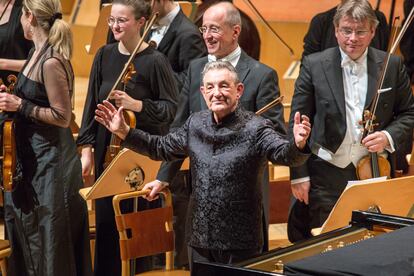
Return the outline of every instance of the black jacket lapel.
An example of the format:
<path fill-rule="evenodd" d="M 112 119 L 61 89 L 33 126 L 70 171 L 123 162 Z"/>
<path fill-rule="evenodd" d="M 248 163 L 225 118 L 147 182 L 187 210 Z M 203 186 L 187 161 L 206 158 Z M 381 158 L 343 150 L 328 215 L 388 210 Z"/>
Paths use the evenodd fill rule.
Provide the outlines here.
<path fill-rule="evenodd" d="M 335 51 L 332 51 L 333 55 L 327 56 L 323 61 L 322 59 L 322 64 L 327 81 L 332 93 L 334 98 L 337 103 L 340 113 L 345 115 L 345 101 L 343 81 L 341 62 L 341 55 L 338 46 Z"/>
<path fill-rule="evenodd" d="M 377 93 L 379 75 L 381 71 L 381 67 L 383 63 L 383 60 L 377 55 L 369 47 L 367 59 L 368 87 L 365 104 L 365 108 L 363 109 L 368 109 L 370 106 L 376 93 Z M 387 87 L 383 87 L 381 88 L 385 88 Z"/>
<path fill-rule="evenodd" d="M 181 9 L 174 19 L 171 23 L 165 35 L 158 46 L 157 50 L 158 49 L 161 52 L 166 52 L 167 48 L 171 47 L 171 41 L 175 38 L 178 27 L 181 23 L 182 19 L 182 16 L 186 16 L 182 13 Z"/>

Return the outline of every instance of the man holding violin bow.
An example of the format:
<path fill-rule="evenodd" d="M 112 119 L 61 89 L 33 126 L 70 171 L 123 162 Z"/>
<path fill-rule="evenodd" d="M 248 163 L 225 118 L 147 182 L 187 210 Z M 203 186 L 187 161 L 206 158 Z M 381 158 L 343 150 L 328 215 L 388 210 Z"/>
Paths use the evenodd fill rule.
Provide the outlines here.
<path fill-rule="evenodd" d="M 414 102 L 409 79 L 401 59 L 396 56 L 391 56 L 382 86 L 378 86 L 382 68 L 385 64 L 387 53 L 370 47 L 378 22 L 371 6 L 367 0 L 350 0 L 340 3 L 334 18 L 335 34 L 339 47 L 335 47 L 304 57 L 300 73 L 295 85 L 290 123 L 293 124 L 293 114 L 298 111 L 309 117 L 314 127 L 309 140 L 312 154 L 305 165 L 291 169 L 292 191 L 297 200 L 308 205 L 310 218 L 309 229 L 319 227 L 323 224 L 349 180 L 357 180 L 358 161 L 371 152 L 390 157 L 414 128 Z M 375 115 L 375 130 L 361 140 L 362 134 L 360 122 L 363 118 L 363 111 L 370 108 L 377 93 L 377 87 L 381 88 Z M 303 239 L 309 237 L 311 233 L 303 233 Z M 294 240 L 301 240 L 299 236 Z"/>

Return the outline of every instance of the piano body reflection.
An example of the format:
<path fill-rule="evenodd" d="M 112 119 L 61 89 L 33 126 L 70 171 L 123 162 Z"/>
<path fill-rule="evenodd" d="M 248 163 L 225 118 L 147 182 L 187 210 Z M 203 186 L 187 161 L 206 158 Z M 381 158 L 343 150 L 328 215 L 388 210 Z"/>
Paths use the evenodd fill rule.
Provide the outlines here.
<path fill-rule="evenodd" d="M 194 263 L 194 272 L 202 271 L 206 275 L 216 276 L 220 275 L 233 276 L 284 275 L 414 275 L 414 219 L 360 211 L 354 211 L 350 225 L 343 228 L 328 232 L 288 247 L 270 251 L 259 256 L 234 265 L 226 265 L 211 263 Z"/>

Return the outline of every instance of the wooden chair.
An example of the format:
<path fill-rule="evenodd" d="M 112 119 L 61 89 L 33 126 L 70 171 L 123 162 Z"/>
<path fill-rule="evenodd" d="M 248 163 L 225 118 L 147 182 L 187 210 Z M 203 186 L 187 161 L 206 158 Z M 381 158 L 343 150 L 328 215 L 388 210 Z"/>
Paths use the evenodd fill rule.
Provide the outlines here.
<path fill-rule="evenodd" d="M 122 265 L 122 276 L 130 276 L 130 261 L 140 257 L 153 255 L 166 252 L 166 269 L 147 272 L 139 275 L 178 275 L 182 276 L 189 275 L 189 271 L 179 270 L 173 270 L 174 266 L 174 260 L 173 256 L 174 250 L 174 236 L 172 224 L 172 218 L 173 214 L 171 192 L 166 188 L 162 193 L 164 201 L 163 207 L 141 211 L 126 213 L 122 213 L 120 206 L 120 202 L 127 199 L 138 198 L 147 195 L 149 191 L 135 191 L 117 195 L 113 199 L 113 206 L 115 214 L 115 218 L 120 239 L 120 249 Z"/>
<path fill-rule="evenodd" d="M 8 240 L 0 240 L 0 267 L 1 275 L 3 276 L 7 276 L 7 258 L 10 256 L 11 252 L 11 248 Z"/>

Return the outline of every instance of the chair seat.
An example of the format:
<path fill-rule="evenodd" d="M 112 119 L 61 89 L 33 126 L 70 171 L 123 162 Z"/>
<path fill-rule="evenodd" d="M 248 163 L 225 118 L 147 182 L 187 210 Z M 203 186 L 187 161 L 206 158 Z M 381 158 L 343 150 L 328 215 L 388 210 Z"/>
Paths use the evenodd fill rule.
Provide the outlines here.
<path fill-rule="evenodd" d="M 188 276 L 190 275 L 190 271 L 184 270 L 174 270 L 170 271 L 162 270 L 154 270 L 152 271 L 146 272 L 135 275 L 138 276 Z"/>

